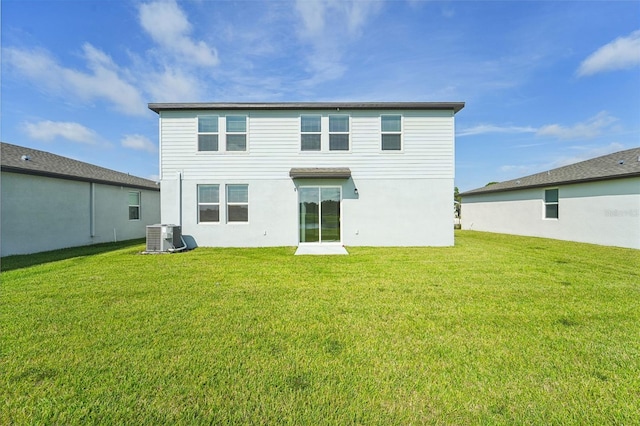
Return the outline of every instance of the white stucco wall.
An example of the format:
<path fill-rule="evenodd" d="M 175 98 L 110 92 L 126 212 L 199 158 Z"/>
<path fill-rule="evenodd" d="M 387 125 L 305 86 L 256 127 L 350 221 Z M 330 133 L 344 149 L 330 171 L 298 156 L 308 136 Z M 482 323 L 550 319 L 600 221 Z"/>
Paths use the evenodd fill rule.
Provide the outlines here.
<path fill-rule="evenodd" d="M 544 219 L 544 188 L 529 189 L 482 195 L 471 195 L 463 197 L 462 210 L 462 228 L 483 231 L 550 238 L 605 245 L 640 249 L 640 178 L 631 178 L 557 186 L 559 190 L 559 219 Z"/>
<path fill-rule="evenodd" d="M 22 174 L 1 172 L 1 200 L 0 246 L 1 256 L 32 253 L 62 248 L 138 238 L 144 238 L 147 224 L 159 223 L 160 218 L 160 207 L 159 192 L 99 184 L 94 184 L 93 206 L 91 183 Z M 133 221 L 128 220 L 128 199 L 129 191 L 141 191 L 141 219 Z"/>
<path fill-rule="evenodd" d="M 353 182 L 358 189 L 358 197 L 351 199 L 347 198 L 343 201 L 344 209 L 344 219 L 343 240 L 345 245 L 362 246 L 450 246 L 454 244 L 453 226 L 451 220 L 453 200 L 453 179 L 359 179 L 355 176 Z M 350 196 L 348 188 L 345 192 Z"/>
<path fill-rule="evenodd" d="M 197 117 L 208 111 L 163 111 L 160 115 L 160 151 L 162 223 L 181 225 L 183 234 L 200 246 L 294 246 L 298 244 L 298 194 L 295 188 L 301 185 L 342 186 L 342 243 L 346 245 L 379 246 L 448 246 L 454 243 L 452 215 L 454 167 L 454 112 L 447 110 L 347 110 L 338 112 L 350 116 L 350 151 L 329 151 L 328 117 L 337 111 L 216 111 L 220 125 L 220 146 L 224 145 L 223 117 L 227 114 L 247 114 L 247 152 L 197 152 Z M 249 224 L 226 224 L 223 217 L 219 224 L 197 224 L 197 184 L 218 184 L 223 195 L 225 184 L 249 184 Z M 300 151 L 300 118 L 301 114 L 317 114 L 322 116 L 321 151 Z M 290 169 L 301 167 L 345 167 L 351 170 L 352 178 L 348 180 L 292 180 L 289 176 Z M 402 114 L 402 151 L 382 151 L 381 146 L 381 114 Z"/>
<path fill-rule="evenodd" d="M 269 246 L 297 246 L 299 238 L 298 186 L 339 186 L 342 190 L 341 213 L 341 237 L 343 245 L 362 246 L 449 246 L 454 244 L 451 217 L 453 179 L 359 179 L 356 175 L 351 179 L 295 179 L 286 178 L 275 180 L 191 180 L 185 176 L 182 180 L 182 191 L 178 190 L 180 179 L 162 181 L 162 223 L 181 224 L 183 234 L 199 246 L 244 247 Z M 224 215 L 224 185 L 240 183 L 249 185 L 249 223 L 226 223 Z M 221 221 L 217 223 L 197 223 L 197 184 L 219 184 L 221 196 Z M 180 211 L 178 195 L 182 192 L 182 215 Z"/>

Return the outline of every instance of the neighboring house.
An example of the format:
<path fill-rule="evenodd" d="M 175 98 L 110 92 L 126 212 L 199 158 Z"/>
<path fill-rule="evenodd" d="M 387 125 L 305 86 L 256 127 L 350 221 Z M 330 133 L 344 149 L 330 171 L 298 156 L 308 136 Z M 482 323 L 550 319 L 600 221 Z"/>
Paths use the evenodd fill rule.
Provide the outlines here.
<path fill-rule="evenodd" d="M 32 253 L 62 248 L 145 237 L 146 225 L 158 223 L 160 218 L 160 199 L 159 186 L 154 182 L 38 150 L 1 142 L 0 148 L 1 168 L 1 217 L 0 234 L 1 256 Z"/>
<path fill-rule="evenodd" d="M 640 148 L 634 148 L 525 177 L 495 184 L 462 193 L 462 228 L 501 233 L 533 236 L 640 249 Z"/>
<path fill-rule="evenodd" d="M 322 244 L 364 246 L 448 246 L 454 243 L 451 213 L 454 185 L 454 115 L 464 107 L 464 103 L 151 103 L 148 107 L 160 115 L 160 167 L 162 191 L 162 222 L 181 225 L 183 234 L 194 244 L 202 246 L 295 246 L 309 244 Z"/>

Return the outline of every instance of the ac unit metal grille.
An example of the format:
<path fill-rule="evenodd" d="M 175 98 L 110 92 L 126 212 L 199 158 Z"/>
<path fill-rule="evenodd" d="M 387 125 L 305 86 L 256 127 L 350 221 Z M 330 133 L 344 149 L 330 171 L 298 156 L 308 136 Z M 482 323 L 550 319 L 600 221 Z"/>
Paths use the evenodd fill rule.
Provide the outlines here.
<path fill-rule="evenodd" d="M 162 251 L 162 240 L 161 242 L 162 227 L 159 225 L 146 226 L 146 252 L 157 252 Z"/>

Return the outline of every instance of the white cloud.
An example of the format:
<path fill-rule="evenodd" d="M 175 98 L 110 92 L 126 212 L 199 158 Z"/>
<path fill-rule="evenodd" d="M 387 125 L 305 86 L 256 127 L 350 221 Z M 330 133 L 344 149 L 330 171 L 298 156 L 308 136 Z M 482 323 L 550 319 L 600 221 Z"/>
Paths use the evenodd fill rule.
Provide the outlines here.
<path fill-rule="evenodd" d="M 526 133 L 534 133 L 538 130 L 532 127 L 526 126 L 527 127 L 519 126 L 499 126 L 488 124 L 482 124 L 476 126 L 464 129 L 458 132 L 455 136 L 461 137 L 466 136 L 483 134 L 490 133 L 505 133 L 509 134 Z"/>
<path fill-rule="evenodd" d="M 138 89 L 124 79 L 124 77 L 120 74 L 124 74 L 108 55 L 85 42 L 83 48 L 89 67 L 94 73 L 88 75 L 83 73 L 72 71 L 65 71 L 70 84 L 78 93 L 79 97 L 95 97 L 104 98 L 110 101 L 122 112 L 130 114 L 139 114 L 145 111 L 145 103 L 141 94 Z"/>
<path fill-rule="evenodd" d="M 471 136 L 492 133 L 514 134 L 529 133 L 533 133 L 537 136 L 546 137 L 552 137 L 563 140 L 576 139 L 591 139 L 600 136 L 606 130 L 614 130 L 612 125 L 619 120 L 615 117 L 611 116 L 608 112 L 603 111 L 583 122 L 578 123 L 571 126 L 567 126 L 559 124 L 550 124 L 539 127 L 525 126 L 503 126 L 488 124 L 482 124 L 464 129 L 460 130 L 456 135 L 458 137 Z"/>
<path fill-rule="evenodd" d="M 41 49 L 29 51 L 8 47 L 9 48 L 4 48 L 2 52 L 4 57 L 5 63 L 23 73 L 28 77 L 43 77 L 48 70 L 54 69 L 59 67 L 53 57 L 46 51 Z M 52 81 L 44 80 L 50 84 L 58 83 L 57 80 Z"/>
<path fill-rule="evenodd" d="M 75 142 L 90 144 L 97 144 L 100 140 L 99 136 L 92 130 L 78 123 L 70 122 L 56 122 L 47 120 L 34 123 L 24 122 L 22 128 L 30 138 L 43 141 L 51 141 L 59 137 Z"/>
<path fill-rule="evenodd" d="M 305 38 L 312 38 L 323 35 L 329 32 L 333 33 L 340 32 L 340 28 L 345 28 L 349 34 L 359 34 L 365 25 L 369 17 L 379 11 L 381 6 L 379 2 L 339 0 L 296 0 L 296 9 L 302 18 L 303 26 L 300 30 L 301 35 Z M 325 16 L 330 16 L 330 22 L 327 26 Z"/>
<path fill-rule="evenodd" d="M 136 150 L 145 151 L 152 153 L 157 152 L 157 148 L 153 142 L 146 137 L 142 135 L 137 134 L 125 135 L 120 144 L 124 147 Z"/>
<path fill-rule="evenodd" d="M 342 62 L 350 42 L 360 36 L 369 18 L 379 12 L 382 6 L 382 2 L 369 1 L 316 0 L 296 0 L 296 8 L 302 24 L 298 27 L 298 35 L 301 40 L 311 45 L 305 58 L 308 64 L 308 71 L 312 76 L 307 83 L 314 84 L 339 78 L 346 72 L 347 68 Z"/>
<path fill-rule="evenodd" d="M 621 37 L 601 47 L 585 59 L 580 65 L 577 71 L 577 76 L 587 76 L 603 72 L 627 69 L 640 66 L 640 30 L 637 30 L 625 37 Z"/>
<path fill-rule="evenodd" d="M 302 18 L 303 26 L 301 29 L 301 35 L 311 38 L 320 35 L 324 28 L 324 15 L 326 2 L 321 0 L 306 1 L 304 0 L 296 0 L 296 9 L 301 17 Z"/>
<path fill-rule="evenodd" d="M 146 113 L 145 103 L 141 94 L 124 76 L 125 72 L 118 67 L 108 55 L 86 42 L 83 46 L 83 55 L 90 72 L 85 72 L 65 67 L 59 64 L 48 52 L 41 50 L 23 50 L 15 48 L 4 48 L 4 59 L 8 65 L 39 86 L 63 96 L 70 94 L 84 101 L 91 101 L 95 99 L 105 100 L 113 105 L 116 110 L 131 115 L 141 115 Z"/>
<path fill-rule="evenodd" d="M 188 65 L 209 66 L 218 65 L 217 52 L 202 41 L 195 41 L 189 37 L 192 27 L 185 14 L 174 0 L 149 2 L 139 5 L 139 16 L 140 24 L 158 46 L 145 51 L 149 55 L 145 58 L 130 52 L 133 63 L 127 67 L 116 63 L 108 53 L 88 43 L 83 44 L 81 52 L 84 69 L 66 65 L 46 50 L 9 47 L 3 49 L 3 58 L 9 69 L 43 90 L 67 100 L 81 101 L 85 103 L 104 101 L 120 112 L 129 115 L 148 115 L 147 102 L 172 101 L 195 101 L 207 96 L 203 79 L 190 69 Z"/>
<path fill-rule="evenodd" d="M 617 118 L 610 115 L 605 111 L 602 111 L 595 116 L 581 123 L 578 123 L 572 126 L 565 126 L 557 124 L 546 125 L 538 129 L 536 133 L 537 136 L 551 136 L 560 139 L 591 139 L 601 135 L 603 130 L 610 128 L 611 125 L 617 121 Z"/>
<path fill-rule="evenodd" d="M 203 85 L 197 77 L 186 73 L 180 69 L 167 68 L 162 72 L 156 72 L 150 73 L 144 84 L 145 90 L 149 95 L 149 102 L 186 102 L 199 100 L 203 95 Z"/>
<path fill-rule="evenodd" d="M 205 66 L 214 66 L 219 63 L 217 51 L 202 41 L 194 41 L 189 35 L 192 30 L 191 25 L 183 11 L 174 0 L 160 1 L 140 4 L 139 13 L 140 24 L 144 29 L 158 45 L 180 59 L 196 65 Z"/>

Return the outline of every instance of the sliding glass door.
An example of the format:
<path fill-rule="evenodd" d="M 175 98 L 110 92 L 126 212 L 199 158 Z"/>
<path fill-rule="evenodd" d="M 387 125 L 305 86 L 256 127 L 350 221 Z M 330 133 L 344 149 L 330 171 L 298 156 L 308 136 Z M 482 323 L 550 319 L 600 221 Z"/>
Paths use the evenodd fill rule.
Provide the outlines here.
<path fill-rule="evenodd" d="M 341 187 L 301 187 L 299 190 L 299 213 L 300 221 L 299 226 L 301 243 L 336 242 L 340 242 L 340 211 Z"/>

